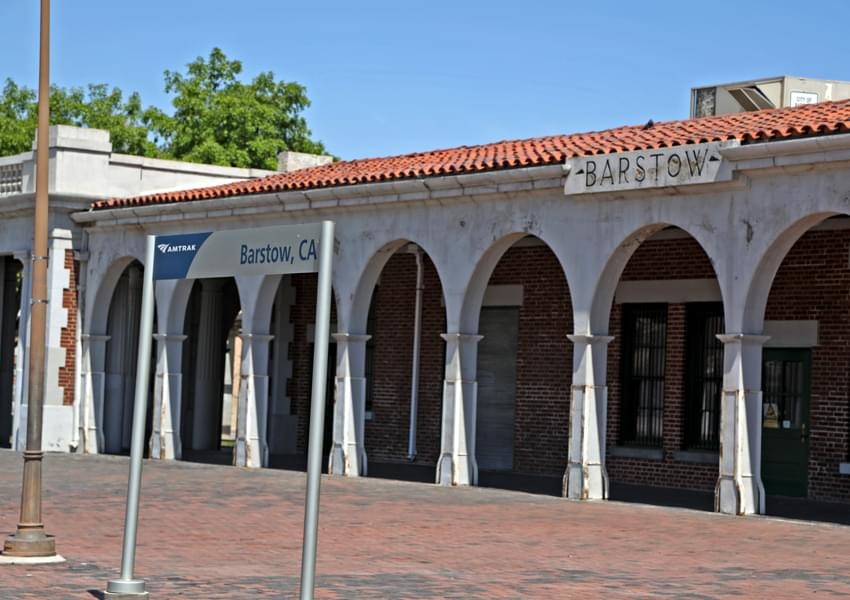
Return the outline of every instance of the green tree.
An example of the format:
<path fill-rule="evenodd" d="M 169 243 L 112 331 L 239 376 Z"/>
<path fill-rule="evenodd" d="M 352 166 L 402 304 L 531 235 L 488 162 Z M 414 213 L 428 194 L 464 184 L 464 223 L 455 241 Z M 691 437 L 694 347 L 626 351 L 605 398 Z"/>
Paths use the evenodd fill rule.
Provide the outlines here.
<path fill-rule="evenodd" d="M 156 157 L 162 153 L 149 138 L 147 110 L 143 109 L 138 93 L 131 94 L 124 102 L 122 91 L 117 88 L 110 88 L 103 83 L 80 88 L 63 88 L 52 86 L 50 96 L 51 123 L 105 129 L 110 131 L 114 152 Z M 16 154 L 31 149 L 37 122 L 37 99 L 34 91 L 24 87 L 20 87 L 11 80 L 7 79 L 0 95 L 0 155 Z"/>
<path fill-rule="evenodd" d="M 51 87 L 51 123 L 105 129 L 110 131 L 114 152 L 231 166 L 276 169 L 277 153 L 284 150 L 324 154 L 324 145 L 313 140 L 302 113 L 309 104 L 305 88 L 297 83 L 276 81 L 272 72 L 261 73 L 248 84 L 238 80 L 243 68 L 240 61 L 228 59 L 220 49 L 214 48 L 207 59 L 200 57 L 187 65 L 186 73 L 165 71 L 165 91 L 173 95 L 173 115 L 154 107 L 143 107 L 139 94 L 134 92 L 125 99 L 121 90 L 104 84 L 95 84 L 82 88 Z M 36 92 L 7 79 L 0 95 L 0 157 L 30 150 L 37 122 Z"/>
<path fill-rule="evenodd" d="M 243 167 L 276 168 L 278 151 L 289 150 L 318 154 L 325 151 L 321 143 L 313 141 L 302 112 L 309 104 L 305 88 L 297 83 L 276 81 L 272 72 L 261 73 L 247 84 L 238 80 L 243 65 L 237 60 L 229 60 L 220 49 L 214 48 L 207 59 L 199 57 L 188 65 L 186 74 L 170 71 L 165 71 L 165 91 L 173 94 L 173 117 L 160 111 L 152 119 L 152 130 L 162 139 L 164 152 L 171 157 L 196 162 Z"/>

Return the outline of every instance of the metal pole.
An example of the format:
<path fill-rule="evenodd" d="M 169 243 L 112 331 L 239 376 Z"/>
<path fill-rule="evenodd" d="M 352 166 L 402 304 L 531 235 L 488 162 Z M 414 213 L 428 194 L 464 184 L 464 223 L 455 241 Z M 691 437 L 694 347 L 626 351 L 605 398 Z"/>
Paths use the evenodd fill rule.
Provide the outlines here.
<path fill-rule="evenodd" d="M 409 428 L 408 460 L 412 462 L 417 458 L 417 447 L 416 443 L 417 429 L 418 393 L 420 373 L 420 363 L 423 295 L 424 287 L 424 273 L 423 254 L 421 248 L 417 247 L 415 253 L 417 268 L 415 299 L 414 329 L 410 405 Z"/>
<path fill-rule="evenodd" d="M 331 298 L 332 262 L 334 246 L 334 222 L 323 221 L 319 254 L 319 266 L 316 314 L 314 336 L 314 352 L 307 479 L 301 577 L 301 600 L 312 600 L 315 583 L 315 573 L 320 485 L 323 439 L 325 398 Z"/>
<path fill-rule="evenodd" d="M 120 579 L 108 581 L 107 594 L 117 594 L 147 596 L 144 580 L 133 578 L 136 545 L 145 425 L 153 328 L 154 282 L 153 278 L 154 266 L 155 236 L 147 235 L 137 363 L 130 464 Z"/>
<path fill-rule="evenodd" d="M 24 459 L 20 518 L 15 534 L 5 539 L 4 554 L 11 556 L 51 557 L 56 555 L 54 538 L 45 534 L 42 519 L 42 440 L 44 389 L 46 313 L 47 303 L 48 228 L 49 98 L 49 36 L 50 0 L 41 0 L 38 111 L 36 164 L 36 187 L 34 221 L 34 241 L 32 263 L 31 327 L 29 360 L 27 433 L 26 448 L 23 454 Z"/>

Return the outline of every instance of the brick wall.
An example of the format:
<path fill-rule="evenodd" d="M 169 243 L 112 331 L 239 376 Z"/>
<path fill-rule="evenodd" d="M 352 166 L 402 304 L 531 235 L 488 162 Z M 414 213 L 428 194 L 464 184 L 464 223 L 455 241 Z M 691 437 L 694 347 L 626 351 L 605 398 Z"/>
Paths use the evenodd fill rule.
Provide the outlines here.
<path fill-rule="evenodd" d="M 372 300 L 374 304 L 374 328 L 373 332 L 374 358 L 371 411 L 373 418 L 365 423 L 365 442 L 367 455 L 370 462 L 402 462 L 407 460 L 409 427 L 411 373 L 415 311 L 416 261 L 414 254 L 397 253 L 386 263 Z M 444 367 L 444 342 L 440 336 L 445 330 L 445 310 L 441 302 L 442 290 L 436 270 L 428 257 L 424 255 L 422 319 L 417 425 L 417 464 L 436 464 L 439 455 L 441 426 L 442 386 Z"/>
<path fill-rule="evenodd" d="M 58 384 L 63 388 L 63 405 L 73 405 L 75 389 L 76 367 L 76 352 L 77 304 L 77 285 L 79 274 L 79 263 L 74 260 L 74 250 L 65 249 L 64 266 L 69 272 L 69 286 L 63 290 L 63 306 L 67 311 L 67 326 L 61 329 L 61 346 L 65 351 L 65 365 L 59 368 Z"/>

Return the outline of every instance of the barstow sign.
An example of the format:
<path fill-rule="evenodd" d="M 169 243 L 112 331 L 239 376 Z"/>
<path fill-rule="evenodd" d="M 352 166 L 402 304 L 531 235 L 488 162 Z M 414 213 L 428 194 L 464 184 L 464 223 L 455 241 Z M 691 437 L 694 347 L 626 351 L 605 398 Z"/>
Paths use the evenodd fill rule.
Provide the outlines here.
<path fill-rule="evenodd" d="M 227 276 L 314 272 L 318 270 L 318 250 L 321 233 L 321 223 L 306 225 L 267 227 L 244 230 L 232 230 L 160 236 L 156 237 L 156 253 L 154 265 L 154 279 L 190 279 Z"/>
<path fill-rule="evenodd" d="M 687 145 L 648 150 L 569 158 L 564 165 L 567 176 L 564 191 L 566 195 L 671 187 L 727 181 L 731 180 L 731 169 L 724 168 L 722 149 L 740 145 L 738 141 L 729 141 Z"/>

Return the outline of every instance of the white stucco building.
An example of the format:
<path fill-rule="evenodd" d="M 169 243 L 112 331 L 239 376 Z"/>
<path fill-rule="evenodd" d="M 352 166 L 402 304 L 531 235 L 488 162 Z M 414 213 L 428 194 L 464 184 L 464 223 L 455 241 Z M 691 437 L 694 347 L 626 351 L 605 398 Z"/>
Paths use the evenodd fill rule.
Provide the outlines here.
<path fill-rule="evenodd" d="M 60 343 L 69 316 L 58 309 L 62 290 L 76 294 L 77 323 L 72 379 L 54 381 L 47 421 L 67 434 L 45 436 L 58 447 L 90 452 L 119 451 L 130 422 L 122 408 L 129 400 L 139 283 L 146 234 L 174 234 L 333 219 L 336 223 L 333 338 L 335 377 L 327 453 L 330 472 L 358 477 L 391 465 L 420 472 L 444 485 L 469 485 L 504 473 L 562 479 L 564 494 L 572 498 L 605 499 L 613 482 L 715 490 L 717 510 L 739 514 L 760 513 L 771 493 L 849 502 L 850 369 L 850 101 L 804 106 L 331 164 L 247 180 L 251 174 L 201 168 L 192 176 L 243 179 L 220 187 L 204 179 L 201 189 L 155 193 L 110 179 L 114 161 L 107 149 L 90 153 L 104 164 L 105 193 L 63 200 L 58 186 L 50 200 L 65 211 L 52 218 L 50 360 L 67 363 L 69 349 Z M 166 459 L 221 455 L 223 373 L 233 331 L 241 338 L 241 382 L 233 460 L 247 466 L 295 465 L 304 452 L 315 280 L 310 275 L 158 282 L 156 290 L 156 355 L 149 422 L 151 457 Z M 19 227 L 8 249 L 25 261 L 30 230 Z M 55 151 L 57 178 L 63 171 L 64 151 Z M 143 177 L 154 166 L 134 158 Z M 69 287 L 69 268 L 79 275 Z"/>

